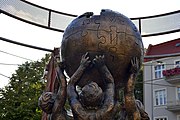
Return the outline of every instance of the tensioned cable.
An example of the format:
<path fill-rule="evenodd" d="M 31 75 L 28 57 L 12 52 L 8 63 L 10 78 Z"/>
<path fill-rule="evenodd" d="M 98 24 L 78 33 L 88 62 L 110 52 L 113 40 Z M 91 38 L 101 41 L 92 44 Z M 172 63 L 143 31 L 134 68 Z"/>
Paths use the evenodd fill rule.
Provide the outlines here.
<path fill-rule="evenodd" d="M 138 82 L 135 83 L 138 84 L 136 83 L 147 84 L 160 86 L 172 87 L 176 87 L 178 86 L 170 85 L 160 84 L 150 83 Z M 1 73 L 0 74 L 2 76 L 10 79 L 12 77 L 9 77 Z"/>
<path fill-rule="evenodd" d="M 0 63 L 0 65 L 9 65 L 16 66 L 20 66 L 20 64 L 14 64 L 4 63 Z"/>
<path fill-rule="evenodd" d="M 142 84 L 146 84 L 158 86 L 173 87 L 179 87 L 179 85 L 175 86 L 177 85 L 171 85 L 163 84 L 153 83 L 149 83 L 149 81 L 160 80 L 158 79 L 152 79 L 154 80 L 150 80 L 142 82 L 137 82 L 134 84 L 138 84 L 138 83 Z M 0 74 L 1 75 L 5 77 L 9 78 L 11 78 L 2 74 Z"/>
<path fill-rule="evenodd" d="M 10 53 L 0 50 L 0 52 L 10 55 L 16 57 L 30 61 L 34 61 L 33 60 L 26 58 L 16 55 Z"/>
<path fill-rule="evenodd" d="M 162 63 L 158 64 L 157 62 L 157 65 L 163 65 L 167 66 L 168 65 L 172 65 L 170 66 L 175 65 L 177 65 L 175 63 L 169 64 L 164 64 Z M 142 63 L 142 66 L 156 66 L 156 65 L 146 64 Z"/>
<path fill-rule="evenodd" d="M 135 82 L 138 83 L 147 84 L 160 86 L 173 87 L 178 87 L 174 85 L 159 84 L 155 83 L 149 83 L 139 82 Z"/>
<path fill-rule="evenodd" d="M 0 40 L 11 43 L 18 45 L 20 45 L 26 47 L 33 48 L 34 49 L 46 51 L 51 52 L 53 52 L 53 50 L 45 48 L 35 46 L 26 44 L 24 43 L 19 42 L 8 39 L 1 37 L 0 36 Z"/>
<path fill-rule="evenodd" d="M 152 79 L 152 80 L 147 80 L 142 83 L 152 84 L 150 83 L 149 82 L 151 82 L 151 81 L 165 80 L 161 78 L 160 79 Z M 9 64 L 9 63 L 0 63 L 0 65 L 12 65 L 12 66 L 14 65 L 14 66 L 19 66 L 20 64 Z M 170 65 L 174 65 L 174 64 L 170 64 Z M 141 82 L 137 82 L 137 83 L 141 83 Z M 174 87 L 173 85 L 172 87 Z M 148 82 L 148 83 L 147 82 Z M 169 85 L 168 85 L 169 86 Z"/>
<path fill-rule="evenodd" d="M 146 59 L 152 58 L 150 59 L 154 58 L 159 58 L 166 57 L 170 57 L 174 56 L 172 57 L 179 56 L 180 56 L 180 52 L 178 53 L 167 54 L 157 55 L 152 55 L 144 56 L 145 60 Z"/>
<path fill-rule="evenodd" d="M 9 77 L 1 73 L 0 74 L 2 76 L 10 79 L 12 77 Z"/>
<path fill-rule="evenodd" d="M 22 43 L 5 38 L 1 37 L 0 36 L 0 40 L 11 43 L 18 45 L 25 46 L 23 47 L 27 47 L 35 49 L 49 52 L 53 52 L 53 50 L 45 48 L 35 46 L 26 44 L 24 43 Z M 150 58 L 156 58 L 169 57 L 173 57 L 180 56 L 180 53 L 174 53 L 172 54 L 155 55 L 145 56 L 143 57 L 147 59 Z"/>
<path fill-rule="evenodd" d="M 139 83 L 143 84 L 147 84 L 159 86 L 174 87 L 178 87 L 174 85 L 171 85 L 162 84 L 152 83 L 145 83 L 149 81 L 145 81 L 143 82 L 136 82 L 136 84 Z M 0 74 L 2 76 L 10 79 L 11 78 L 1 73 Z M 17 64 L 7 64 L 10 65 L 19 65 Z M 1 64 L 1 63 L 0 62 L 0 64 Z M 4 64 L 4 63 L 3 62 L 3 64 Z"/>
<path fill-rule="evenodd" d="M 154 81 L 165 80 L 162 78 L 158 78 L 154 79 L 150 79 L 143 82 L 149 82 L 153 81 L 154 83 Z"/>

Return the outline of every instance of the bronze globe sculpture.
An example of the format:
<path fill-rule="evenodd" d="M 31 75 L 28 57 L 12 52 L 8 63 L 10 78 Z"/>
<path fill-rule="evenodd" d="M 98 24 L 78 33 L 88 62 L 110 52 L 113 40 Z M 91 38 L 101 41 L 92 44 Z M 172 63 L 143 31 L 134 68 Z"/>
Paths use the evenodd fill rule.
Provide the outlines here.
<path fill-rule="evenodd" d="M 115 85 L 116 89 L 123 87 L 127 80 L 130 73 L 128 73 L 131 60 L 133 57 L 137 57 L 140 61 L 140 65 L 143 58 L 143 45 L 142 41 L 141 36 L 137 29 L 130 19 L 120 13 L 109 10 L 102 10 L 100 15 L 92 15 L 92 13 L 86 13 L 73 20 L 70 24 L 66 29 L 64 33 L 63 38 L 61 45 L 61 55 L 66 67 L 65 66 L 65 70 L 70 77 L 72 76 L 78 67 L 81 59 L 81 56 L 87 52 L 88 52 L 91 60 L 97 55 L 105 55 L 105 62 L 110 71 L 113 76 L 115 81 Z M 77 84 L 81 87 L 92 81 L 96 82 L 100 87 L 104 88 L 104 84 L 101 79 L 99 72 L 92 66 L 90 66 L 87 71 L 83 75 L 81 79 Z"/>
<path fill-rule="evenodd" d="M 135 99 L 134 93 L 135 81 L 143 59 L 143 45 L 140 33 L 130 19 L 120 13 L 109 10 L 102 10 L 100 15 L 95 15 L 91 12 L 87 12 L 73 20 L 69 26 L 65 30 L 61 46 L 61 62 L 59 60 L 59 55 L 53 56 L 56 72 L 56 80 L 58 80 L 58 92 L 54 95 L 56 95 L 53 106 L 50 110 L 53 112 L 49 114 L 50 119 L 55 119 L 90 120 L 111 120 L 120 119 L 137 120 L 144 119 L 149 120 L 148 115 Z M 71 108 L 73 117 L 68 115 L 64 108 L 67 96 Z M 124 94 L 124 103 L 119 95 L 119 89 L 123 87 Z M 64 75 L 64 68 L 70 79 L 67 84 L 66 78 Z M 46 103 L 41 105 L 42 109 L 45 105 L 45 109 L 49 102 L 44 102 Z M 77 90 L 77 85 L 81 87 L 82 89 Z M 49 92 L 46 96 L 44 97 L 48 99 Z M 124 105 L 118 104 L 122 101 Z M 44 103 L 40 98 L 40 103 Z M 55 63 L 60 63 L 59 66 Z"/>

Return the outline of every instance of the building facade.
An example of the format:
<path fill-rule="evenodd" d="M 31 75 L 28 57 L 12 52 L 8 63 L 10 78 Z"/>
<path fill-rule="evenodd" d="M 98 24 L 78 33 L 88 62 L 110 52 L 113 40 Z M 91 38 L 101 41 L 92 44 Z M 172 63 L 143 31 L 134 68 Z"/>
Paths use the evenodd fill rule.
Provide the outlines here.
<path fill-rule="evenodd" d="M 146 59 L 144 61 L 144 91 L 144 103 L 146 112 L 148 113 L 151 120 L 180 120 L 180 38 L 178 39 L 172 40 L 167 42 L 156 45 L 149 45 L 148 50 L 147 48 L 146 56 L 161 56 L 160 58 Z"/>

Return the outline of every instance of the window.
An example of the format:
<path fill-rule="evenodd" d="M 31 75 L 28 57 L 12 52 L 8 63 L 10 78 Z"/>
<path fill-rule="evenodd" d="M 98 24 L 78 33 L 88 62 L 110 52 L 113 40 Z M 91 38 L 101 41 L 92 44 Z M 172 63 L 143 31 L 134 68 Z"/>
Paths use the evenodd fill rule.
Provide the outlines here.
<path fill-rule="evenodd" d="M 167 118 L 165 117 L 161 117 L 163 118 L 155 118 L 155 120 L 167 120 Z"/>
<path fill-rule="evenodd" d="M 160 90 L 156 90 L 155 93 L 155 105 L 157 106 L 162 105 L 166 105 L 166 100 L 167 102 L 166 98 L 167 100 L 166 94 L 166 90 L 164 89 Z"/>
<path fill-rule="evenodd" d="M 175 67 L 180 67 L 180 60 L 176 61 L 175 62 Z"/>
<path fill-rule="evenodd" d="M 177 87 L 177 100 L 180 100 L 180 87 Z"/>
<path fill-rule="evenodd" d="M 177 120 L 180 120 L 180 115 L 177 115 Z"/>
<path fill-rule="evenodd" d="M 165 70 L 165 68 L 164 64 L 160 65 L 157 65 L 154 67 L 155 71 L 155 78 L 157 79 L 158 78 L 162 78 L 163 77 L 163 73 L 162 75 L 164 68 Z"/>

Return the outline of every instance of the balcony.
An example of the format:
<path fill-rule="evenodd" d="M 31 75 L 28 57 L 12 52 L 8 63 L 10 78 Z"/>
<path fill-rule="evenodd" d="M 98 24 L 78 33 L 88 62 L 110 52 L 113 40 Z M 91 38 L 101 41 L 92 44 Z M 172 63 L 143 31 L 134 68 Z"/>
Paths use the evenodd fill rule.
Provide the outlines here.
<path fill-rule="evenodd" d="M 174 101 L 168 101 L 167 104 L 167 108 L 166 109 L 170 111 L 177 111 L 175 112 L 180 111 L 180 100 L 176 100 Z"/>
<path fill-rule="evenodd" d="M 172 69 L 166 70 L 163 71 L 163 75 L 166 81 L 172 84 L 174 84 L 178 85 L 176 84 L 180 85 L 180 68 L 178 67 Z"/>

